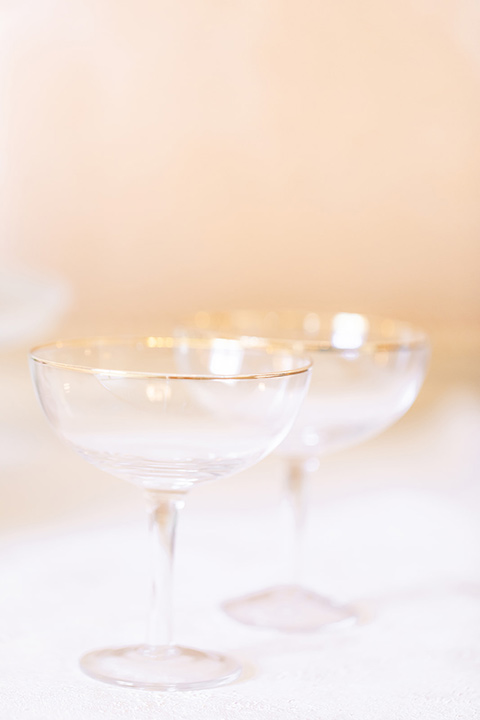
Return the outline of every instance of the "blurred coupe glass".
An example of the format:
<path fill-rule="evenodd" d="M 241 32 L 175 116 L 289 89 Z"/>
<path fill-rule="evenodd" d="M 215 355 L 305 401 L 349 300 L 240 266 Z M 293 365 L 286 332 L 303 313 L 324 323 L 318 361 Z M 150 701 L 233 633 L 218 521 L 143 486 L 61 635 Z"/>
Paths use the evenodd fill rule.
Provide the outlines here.
<path fill-rule="evenodd" d="M 256 337 L 287 340 L 294 343 L 299 350 L 310 353 L 313 363 L 313 372 L 309 392 L 291 432 L 277 450 L 283 457 L 286 465 L 286 492 L 292 527 L 290 582 L 225 602 L 223 606 L 227 613 L 243 623 L 289 631 L 308 631 L 336 623 L 349 623 L 357 620 L 354 608 L 318 594 L 302 586 L 299 577 L 301 544 L 305 510 L 304 486 L 307 473 L 317 469 L 322 455 L 354 445 L 380 433 L 405 414 L 416 398 L 424 379 L 429 359 L 429 344 L 423 332 L 403 322 L 351 313 L 343 313 L 233 311 L 221 313 L 199 312 L 186 326 L 194 326 L 200 334 L 213 334 L 225 337 Z"/>

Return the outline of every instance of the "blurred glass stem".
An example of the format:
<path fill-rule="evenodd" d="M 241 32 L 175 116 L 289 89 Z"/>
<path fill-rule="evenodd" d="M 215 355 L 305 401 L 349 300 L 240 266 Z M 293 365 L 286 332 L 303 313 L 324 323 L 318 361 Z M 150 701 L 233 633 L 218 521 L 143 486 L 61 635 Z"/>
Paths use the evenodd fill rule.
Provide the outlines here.
<path fill-rule="evenodd" d="M 289 459 L 285 481 L 285 504 L 288 517 L 287 521 L 289 526 L 286 537 L 291 539 L 288 545 L 288 571 L 287 584 L 300 585 L 302 576 L 303 551 L 305 528 L 307 470 L 305 462 L 299 459 Z"/>
<path fill-rule="evenodd" d="M 152 590 L 147 636 L 147 644 L 153 648 L 167 647 L 172 644 L 173 626 L 173 568 L 175 541 L 175 533 L 179 511 L 184 507 L 185 501 L 184 494 L 149 490 L 145 492 L 147 504 L 151 542 L 151 556 Z"/>

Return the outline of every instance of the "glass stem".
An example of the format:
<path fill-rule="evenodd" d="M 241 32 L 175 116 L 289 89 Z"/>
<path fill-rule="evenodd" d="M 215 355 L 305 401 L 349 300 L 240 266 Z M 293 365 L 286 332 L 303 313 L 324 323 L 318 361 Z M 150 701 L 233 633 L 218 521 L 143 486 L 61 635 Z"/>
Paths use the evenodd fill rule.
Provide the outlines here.
<path fill-rule="evenodd" d="M 305 468 L 303 462 L 295 460 L 289 460 L 285 486 L 286 492 L 285 492 L 289 526 L 290 526 L 289 559 L 289 572 L 288 583 L 296 585 L 300 584 L 302 572 L 303 547 L 306 505 L 305 500 L 305 494 L 306 477 Z"/>
<path fill-rule="evenodd" d="M 147 644 L 152 648 L 167 647 L 172 644 L 173 626 L 173 567 L 175 540 L 175 535 L 178 513 L 184 506 L 185 502 L 184 498 L 185 494 L 165 491 L 146 490 L 147 509 L 149 517 L 149 531 L 151 542 L 152 588 L 147 634 Z"/>

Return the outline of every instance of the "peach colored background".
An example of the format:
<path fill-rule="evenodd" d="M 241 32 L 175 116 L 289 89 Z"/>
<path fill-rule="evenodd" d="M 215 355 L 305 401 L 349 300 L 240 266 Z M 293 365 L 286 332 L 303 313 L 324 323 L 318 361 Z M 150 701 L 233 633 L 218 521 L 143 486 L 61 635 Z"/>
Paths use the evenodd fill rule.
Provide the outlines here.
<path fill-rule="evenodd" d="M 467 0 L 378 0 L 326 2 L 299 0 L 67 0 L 0 0 L 0 262 L 63 273 L 76 291 L 72 320 L 93 328 L 151 323 L 195 309 L 260 305 L 331 307 L 389 313 L 429 325 L 472 325 L 480 320 L 480 8 Z"/>

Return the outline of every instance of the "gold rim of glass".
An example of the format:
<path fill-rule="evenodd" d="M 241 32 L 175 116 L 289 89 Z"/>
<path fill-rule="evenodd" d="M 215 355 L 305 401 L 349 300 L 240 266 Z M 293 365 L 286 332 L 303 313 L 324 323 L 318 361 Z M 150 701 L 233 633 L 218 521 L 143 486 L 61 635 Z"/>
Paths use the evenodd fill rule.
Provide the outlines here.
<path fill-rule="evenodd" d="M 234 337 L 228 338 L 220 336 L 207 338 L 189 337 L 153 336 L 93 336 L 90 337 L 56 341 L 37 345 L 29 351 L 29 356 L 32 361 L 51 367 L 95 375 L 104 374 L 115 377 L 125 377 L 153 379 L 210 380 L 250 380 L 286 377 L 304 373 L 311 369 L 312 361 L 301 354 L 305 352 L 304 346 L 296 348 L 294 344 L 285 340 L 273 341 L 253 337 L 245 338 Z M 89 365 L 67 363 L 40 356 L 41 351 L 71 347 L 106 346 L 120 345 L 133 346 L 141 344 L 148 348 L 163 348 L 170 349 L 187 345 L 195 349 L 207 349 L 212 347 L 214 342 L 225 340 L 237 343 L 241 348 L 265 350 L 268 354 L 288 355 L 299 360 L 299 366 L 291 369 L 260 373 L 242 374 L 190 374 L 125 370 L 117 370 Z"/>
<path fill-rule="evenodd" d="M 216 333 L 218 337 L 230 339 L 250 339 L 257 338 L 269 343 L 290 343 L 296 346 L 298 352 L 314 352 L 321 351 L 335 353 L 355 352 L 369 354 L 380 352 L 389 352 L 419 350 L 427 350 L 431 347 L 427 333 L 419 327 L 407 321 L 399 320 L 391 317 L 366 313 L 357 313 L 346 311 L 336 311 L 315 312 L 299 309 L 295 310 L 259 311 L 244 309 L 239 310 L 214 312 L 200 311 L 195 316 L 204 316 L 205 322 L 203 326 L 201 320 L 198 326 L 199 331 Z M 210 328 L 208 324 L 212 319 L 228 323 L 230 318 L 235 316 L 248 318 L 249 315 L 257 316 L 263 313 L 293 318 L 298 317 L 314 317 L 320 320 L 332 319 L 336 316 L 347 315 L 361 318 L 368 324 L 373 323 L 382 327 L 388 327 L 388 334 L 392 335 L 391 339 L 386 336 L 372 339 L 365 339 L 358 346 L 346 347 L 336 346 L 330 339 L 322 339 L 294 337 L 288 338 L 286 333 L 280 337 L 273 335 L 264 335 L 246 330 L 229 328 L 227 325 Z M 399 335 L 402 331 L 411 334 L 409 338 L 394 338 L 395 334 Z"/>

